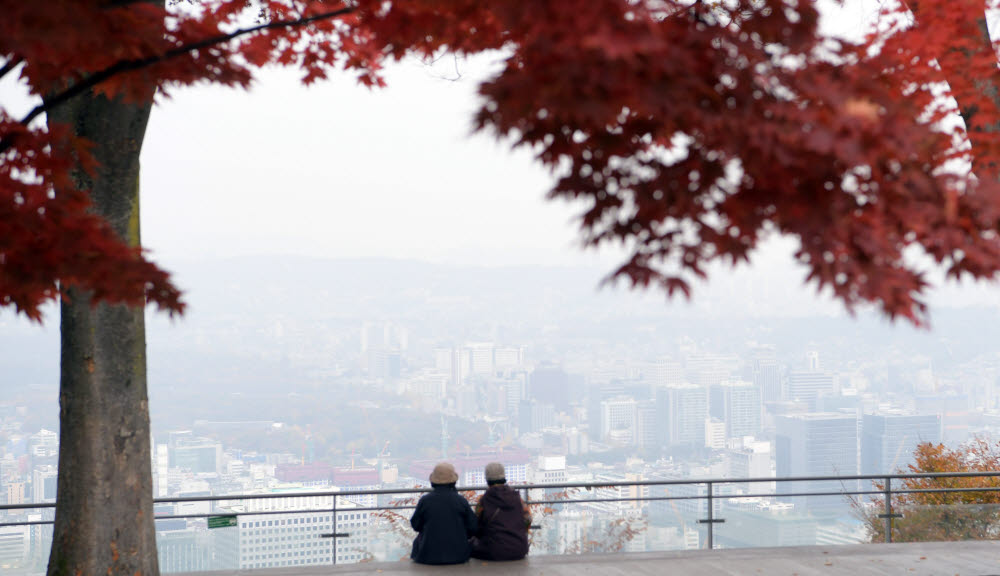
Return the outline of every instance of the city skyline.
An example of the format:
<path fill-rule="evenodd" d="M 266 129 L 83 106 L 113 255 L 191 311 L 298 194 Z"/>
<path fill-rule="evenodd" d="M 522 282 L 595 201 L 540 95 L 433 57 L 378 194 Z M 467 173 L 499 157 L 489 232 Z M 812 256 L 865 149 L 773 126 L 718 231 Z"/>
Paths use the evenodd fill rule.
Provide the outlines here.
<path fill-rule="evenodd" d="M 418 331 L 399 322 L 370 320 L 354 327 L 354 366 L 321 379 L 328 386 L 360 386 L 368 400 L 352 403 L 354 421 L 337 414 L 332 428 L 360 431 L 370 425 L 383 434 L 376 443 L 330 452 L 316 413 L 286 419 L 274 393 L 267 402 L 279 420 L 250 422 L 241 410 L 264 398 L 249 398 L 251 404 L 223 405 L 226 391 L 206 392 L 202 400 L 222 421 L 193 420 L 183 429 L 154 424 L 154 484 L 157 495 L 259 494 L 388 488 L 422 484 L 433 463 L 442 458 L 456 462 L 464 485 L 482 485 L 482 466 L 493 458 L 505 462 L 512 482 L 576 482 L 879 473 L 907 465 L 915 441 L 902 430 L 911 419 L 888 428 L 884 420 L 938 414 L 922 421 L 922 440 L 954 445 L 974 436 L 1000 435 L 1000 361 L 961 363 L 951 372 L 938 373 L 919 362 L 889 364 L 888 381 L 869 381 L 847 361 L 833 359 L 820 347 L 792 354 L 762 343 L 738 353 L 713 351 L 682 338 L 675 352 L 657 358 L 596 365 L 578 375 L 532 357 L 531 348 L 516 340 L 464 341 L 427 350 Z M 240 516 L 238 537 L 208 530 L 198 520 L 161 522 L 158 529 L 163 570 L 253 568 L 330 563 L 332 556 L 314 537 L 330 520 L 295 511 L 311 509 L 309 502 L 290 501 L 268 523 L 254 519 L 254 513 L 279 508 L 222 507 Z M 853 509 L 844 497 L 788 499 L 767 486 L 750 491 L 773 496 L 741 499 L 746 489 L 733 487 L 720 494 L 717 513 L 740 522 L 741 530 L 722 533 L 727 546 L 761 545 L 755 534 L 757 524 L 779 521 L 795 528 L 795 544 L 861 541 L 864 528 L 848 520 Z M 622 515 L 642 526 L 626 543 L 629 551 L 699 548 L 702 542 L 693 519 L 704 516 L 703 504 L 686 504 L 675 509 L 625 503 L 585 505 L 586 515 L 560 511 L 547 520 L 552 533 L 537 553 L 571 553 L 584 533 Z M 26 417 L 36 408 L 0 402 L 0 431 L 7 440 L 0 448 L 1 494 L 8 504 L 52 501 L 57 439 L 53 431 L 19 431 Z M 401 550 L 398 538 L 380 536 L 377 518 L 351 513 L 352 506 L 376 506 L 377 500 L 338 503 L 345 529 L 353 534 L 336 553 L 338 563 L 390 558 Z M 424 412 L 423 431 L 408 434 L 430 450 L 419 454 L 396 436 L 386 436 L 375 413 L 401 406 L 414 418 Z M 233 439 L 253 428 L 268 436 L 291 435 L 268 450 Z M 779 399 L 762 403 L 761 391 L 768 386 L 768 362 L 779 367 Z M 833 375 L 833 386 L 795 385 L 795 374 Z M 285 395 L 313 405 L 325 392 L 315 387 Z M 158 508 L 162 514 L 209 512 L 213 509 L 187 506 Z M 631 489 L 599 489 L 600 497 L 627 498 L 638 495 Z M 475 437 L 452 426 L 466 420 L 484 432 Z M 839 490 L 839 483 L 814 484 L 806 490 Z M 679 494 L 699 494 L 697 486 L 687 486 Z M 326 393 L 333 405 L 343 401 Z M 440 429 L 433 415 L 442 414 Z"/>

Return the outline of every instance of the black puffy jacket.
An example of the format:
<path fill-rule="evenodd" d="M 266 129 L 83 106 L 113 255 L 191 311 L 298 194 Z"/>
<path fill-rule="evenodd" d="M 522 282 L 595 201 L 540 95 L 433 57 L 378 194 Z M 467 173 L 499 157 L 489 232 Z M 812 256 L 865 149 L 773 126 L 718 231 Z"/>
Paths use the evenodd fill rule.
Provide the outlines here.
<path fill-rule="evenodd" d="M 418 534 L 413 543 L 411 557 L 415 562 L 435 565 L 464 563 L 469 560 L 471 550 L 468 538 L 476 533 L 477 519 L 468 502 L 455 488 L 454 484 L 441 485 L 433 484 L 433 491 L 424 495 L 419 501 L 411 519 L 411 526 Z"/>

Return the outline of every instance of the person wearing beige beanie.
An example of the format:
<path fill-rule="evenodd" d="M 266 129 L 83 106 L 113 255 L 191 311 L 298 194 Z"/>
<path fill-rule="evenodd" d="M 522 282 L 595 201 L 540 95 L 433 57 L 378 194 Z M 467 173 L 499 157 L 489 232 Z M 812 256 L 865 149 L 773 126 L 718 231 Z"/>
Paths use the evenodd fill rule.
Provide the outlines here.
<path fill-rule="evenodd" d="M 448 484 L 453 484 L 457 483 L 458 475 L 453 465 L 446 462 L 441 462 L 436 465 L 432 471 L 429 478 L 432 485 L 437 484 L 443 485 Z"/>
<path fill-rule="evenodd" d="M 460 564 L 468 561 L 471 551 L 469 539 L 476 532 L 477 520 L 468 502 L 456 489 L 458 475 L 453 465 L 445 461 L 436 465 L 430 475 L 432 491 L 421 497 L 411 519 L 411 526 L 418 533 L 413 543 L 410 557 L 417 563 L 437 565 L 450 564 Z"/>

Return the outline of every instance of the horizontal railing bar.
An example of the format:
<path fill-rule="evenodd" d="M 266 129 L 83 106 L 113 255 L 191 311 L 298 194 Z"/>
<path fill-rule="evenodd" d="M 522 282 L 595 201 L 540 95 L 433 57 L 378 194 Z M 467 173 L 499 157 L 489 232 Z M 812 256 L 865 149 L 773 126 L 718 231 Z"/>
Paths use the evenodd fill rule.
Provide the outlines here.
<path fill-rule="evenodd" d="M 212 496 L 168 497 L 155 498 L 153 503 L 177 503 L 211 501 L 228 500 L 252 500 L 286 498 L 325 497 L 331 497 L 335 496 L 345 498 L 356 496 L 408 494 L 426 493 L 433 490 L 429 487 L 415 487 L 407 489 L 382 489 L 351 491 L 292 492 L 286 493 L 246 494 L 236 494 Z M 484 491 L 486 487 L 459 487 L 458 491 Z"/>
<path fill-rule="evenodd" d="M 0 527 L 24 526 L 41 525 L 53 524 L 55 522 L 51 520 L 43 521 L 26 521 L 20 522 L 0 523 Z"/>
<path fill-rule="evenodd" d="M 993 492 L 1000 491 L 1000 487 L 964 487 L 960 488 L 945 488 L 923 489 L 892 489 L 892 493 L 947 493 L 982 492 Z"/>
<path fill-rule="evenodd" d="M 930 478 L 1000 477 L 1000 471 L 982 472 L 926 473 L 889 475 L 812 476 L 790 477 L 773 477 L 736 479 L 728 478 L 644 480 L 582 483 L 562 483 L 531 485 L 527 484 L 510 485 L 520 490 L 548 489 L 559 488 L 587 488 L 639 486 L 676 485 L 738 484 L 759 483 L 783 483 L 829 481 L 854 481 L 858 480 L 883 481 L 887 478 L 895 480 Z M 484 490 L 485 486 L 472 488 L 458 488 L 459 491 L 466 490 Z"/>
<path fill-rule="evenodd" d="M 576 483 L 530 484 L 511 484 L 518 490 L 540 490 L 571 489 L 591 491 L 604 488 L 633 487 L 730 485 L 763 483 L 832 482 L 870 481 L 963 478 L 989 478 L 1000 477 L 1000 471 L 981 472 L 944 472 L 883 475 L 817 476 L 697 479 L 669 479 Z M 172 497 L 154 498 L 154 504 L 200 502 L 217 502 L 292 498 L 327 497 L 348 499 L 359 496 L 396 495 L 415 495 L 430 492 L 433 488 L 425 487 L 407 488 L 254 494 L 236 494 L 209 496 Z M 882 494 L 885 490 L 842 490 L 833 491 L 745 494 L 716 494 L 715 498 L 725 499 L 774 498 L 791 498 L 811 496 L 853 496 Z M 708 494 L 654 497 L 627 497 L 588 499 L 535 500 L 530 504 L 549 504 L 654 501 L 663 500 L 693 500 L 708 499 Z M 894 488 L 892 492 L 898 494 L 988 492 L 1000 491 L 1000 486 L 982 486 L 984 487 Z M 319 509 L 240 512 L 228 512 L 237 515 L 306 514 L 330 513 L 328 508 Z M 54 508 L 56 503 L 22 503 L 0 505 L 0 511 L 43 509 Z M 382 506 L 350 508 L 337 513 L 413 509 L 415 506 L 409 504 L 398 506 Z M 222 514 L 214 513 L 156 516 L 159 520 L 206 517 Z M 0 522 L 0 526 L 50 525 L 53 521 Z M 458 487 L 463 492 L 482 492 L 487 488 L 483 486 Z"/>
<path fill-rule="evenodd" d="M 707 500 L 707 494 L 699 495 L 607 498 L 534 500 L 528 502 L 532 505 L 548 505 L 602 503 L 671 501 L 692 500 Z M 333 514 L 331 509 L 309 509 L 307 510 L 277 510 L 248 512 L 231 510 L 222 510 L 206 513 L 171 515 L 156 515 L 154 520 L 206 518 L 213 516 L 231 515 L 244 516 Z M 714 495 L 715 500 L 735 500 L 755 498 L 837 496 L 882 495 L 883 491 L 873 490 L 863 491 L 837 491 L 801 492 L 781 494 L 769 493 L 722 495 Z M 939 493 L 964 492 L 1000 491 L 1000 487 L 976 488 L 904 489 L 892 491 L 896 493 Z M 338 510 L 337 514 L 364 512 L 406 510 L 414 509 L 415 505 L 385 506 L 351 508 Z M 12 526 L 45 525 L 54 523 L 50 521 L 30 521 L 7 523 L 0 523 L 0 527 Z M 966 503 L 973 506 L 977 503 Z"/>
<path fill-rule="evenodd" d="M 248 512 L 232 510 L 223 510 L 206 513 L 202 513 L 178 515 L 156 515 L 153 520 L 179 519 L 182 518 L 205 518 L 215 516 L 225 516 L 229 515 L 246 516 L 289 515 L 299 515 L 332 514 L 333 512 L 330 508 L 324 509 L 315 509 L 301 510 L 295 509 L 259 511 Z M 335 512 L 338 516 L 343 514 L 360 512 L 390 510 L 414 509 L 416 505 L 406 505 L 402 506 L 385 506 L 367 507 L 347 508 L 339 509 Z"/>
<path fill-rule="evenodd" d="M 547 504 L 575 504 L 598 503 L 621 502 L 650 501 L 673 500 L 707 500 L 707 496 L 679 496 L 657 497 L 636 497 L 614 498 L 577 499 L 563 500 L 531 500 L 528 505 Z"/>
<path fill-rule="evenodd" d="M 339 514 L 370 511 L 396 510 L 415 509 L 417 505 L 405 505 L 401 506 L 387 506 L 365 507 L 340 509 L 336 512 Z"/>
<path fill-rule="evenodd" d="M 231 511 L 230 510 L 205 513 L 198 513 L 175 515 L 155 515 L 154 520 L 182 519 L 189 518 L 204 518 L 216 516 L 230 516 L 234 515 L 238 516 L 271 515 L 286 514 L 303 515 L 325 513 L 330 515 L 331 511 L 329 508 L 324 510 L 288 510 L 266 511 L 249 512 Z"/>
<path fill-rule="evenodd" d="M 615 498 L 581 499 L 531 500 L 527 504 L 583 504 L 593 502 L 617 502 L 650 501 L 691 500 L 708 500 L 707 494 L 703 495 L 672 496 L 654 497 L 631 497 Z M 868 495 L 878 495 L 884 492 L 872 490 L 872 491 L 807 492 L 790 494 L 730 495 L 713 495 L 713 500 L 723 500 L 768 497 L 833 496 Z"/>
<path fill-rule="evenodd" d="M 28 503 L 24 504 L 8 504 L 0 505 L 0 510 L 8 510 L 31 509 L 35 509 L 52 508 L 56 507 L 56 503 Z"/>
<path fill-rule="evenodd" d="M 736 479 L 730 478 L 695 479 L 669 479 L 580 483 L 528 484 L 510 484 L 520 490 L 552 489 L 561 488 L 589 488 L 633 486 L 683 485 L 715 483 L 716 484 L 736 484 L 773 482 L 786 483 L 820 481 L 839 481 L 862 480 L 882 481 L 888 477 L 894 479 L 945 478 L 978 477 L 1000 477 L 1000 471 L 988 472 L 944 472 L 889 475 L 811 476 L 787 477 L 771 477 Z M 426 493 L 433 490 L 429 487 L 415 487 L 404 489 L 388 489 L 300 492 L 257 494 L 241 494 L 229 495 L 155 498 L 153 503 L 174 503 L 208 501 L 319 497 L 338 496 L 342 497 L 376 495 L 411 494 Z M 459 491 L 485 491 L 487 486 L 465 486 L 456 488 Z"/>
<path fill-rule="evenodd" d="M 796 492 L 792 493 L 752 493 L 744 495 L 742 494 L 717 494 L 712 497 L 715 499 L 723 500 L 738 499 L 761 498 L 789 498 L 811 496 L 826 496 L 841 495 L 848 496 L 871 495 L 880 495 L 884 494 L 884 490 L 847 490 L 845 491 Z"/>

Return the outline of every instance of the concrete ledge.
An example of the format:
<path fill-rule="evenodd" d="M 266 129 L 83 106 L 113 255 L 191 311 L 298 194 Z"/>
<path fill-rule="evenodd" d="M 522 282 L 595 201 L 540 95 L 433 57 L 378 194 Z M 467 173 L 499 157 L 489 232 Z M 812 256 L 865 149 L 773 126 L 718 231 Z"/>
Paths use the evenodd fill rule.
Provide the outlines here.
<path fill-rule="evenodd" d="M 195 573 L 189 575 L 238 576 L 295 576 L 377 574 L 396 576 L 407 574 L 443 574 L 448 576 L 495 575 L 515 575 L 576 576 L 583 574 L 618 576 L 660 576 L 666 574 L 682 576 L 864 576 L 890 575 L 913 576 L 1000 576 L 1000 542 L 980 541 L 799 547 L 688 551 L 603 555 L 538 556 L 515 562 L 484 562 L 476 560 L 458 566 L 422 566 L 406 561 L 344 565 Z"/>

